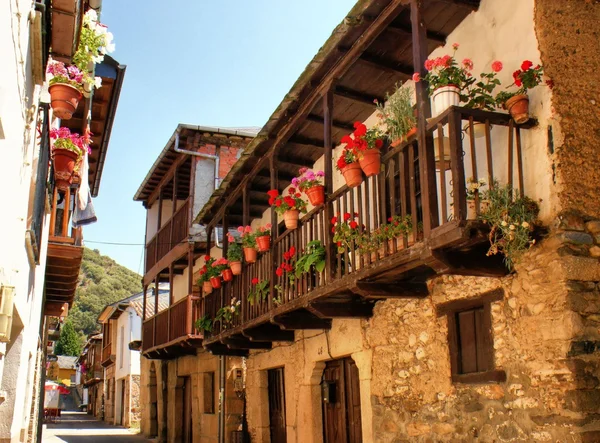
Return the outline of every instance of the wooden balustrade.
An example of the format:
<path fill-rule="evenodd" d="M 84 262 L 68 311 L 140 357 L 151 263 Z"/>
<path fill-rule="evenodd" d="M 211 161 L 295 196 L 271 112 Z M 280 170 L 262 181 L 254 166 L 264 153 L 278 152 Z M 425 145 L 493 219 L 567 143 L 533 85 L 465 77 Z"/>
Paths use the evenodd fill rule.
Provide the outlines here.
<path fill-rule="evenodd" d="M 216 323 L 211 335 L 214 336 L 260 317 L 272 310 L 305 296 L 313 291 L 359 271 L 363 271 L 390 256 L 410 249 L 413 245 L 467 221 L 476 219 L 481 212 L 480 195 L 467 197 L 467 182 L 482 179 L 491 187 L 498 177 L 523 193 L 523 163 L 520 130 L 532 127 L 536 123 L 533 119 L 526 126 L 516 127 L 508 114 L 504 114 L 457 107 L 453 107 L 427 122 L 427 134 L 432 136 L 435 162 L 434 189 L 427 189 L 420 179 L 424 167 L 419 157 L 419 147 L 415 136 L 382 154 L 382 172 L 367 179 L 357 188 L 342 187 L 328 197 L 325 205 L 314 209 L 301 219 L 297 229 L 284 232 L 276 238 L 270 251 L 260 254 L 255 264 L 244 264 L 242 274 L 204 298 L 204 312 L 213 319 L 221 307 L 229 307 L 234 297 L 241 300 L 241 312 L 228 324 Z M 357 222 L 359 232 L 373 233 L 395 216 L 410 218 L 412 230 L 399 238 L 381 242 L 378 248 L 372 251 L 361 251 L 353 241 L 349 247 L 338 248 L 332 243 L 327 243 L 332 226 L 329 213 L 343 219 L 345 212 Z M 332 258 L 324 272 L 311 271 L 291 283 L 288 272 L 276 277 L 274 271 L 283 261 L 283 254 L 294 246 L 298 258 L 310 242 L 316 240 L 322 241 Z M 254 278 L 273 281 L 271 294 L 265 299 L 250 303 L 248 296 L 253 287 L 252 282 Z M 422 228 L 423 219 L 431 220 L 431 231 L 425 235 Z M 474 123 L 480 123 L 481 137 L 475 138 Z M 423 201 L 430 201 L 432 207 L 425 207 Z M 421 198 L 426 191 L 430 194 L 428 199 Z M 507 140 L 507 147 L 500 146 L 503 140 Z M 474 203 L 474 210 L 467 210 Z"/>
<path fill-rule="evenodd" d="M 70 188 L 65 191 L 60 191 L 55 186 L 52 195 L 52 200 L 49 235 L 49 241 L 56 243 L 63 243 L 80 246 L 82 243 L 82 231 L 81 227 L 71 227 L 71 218 L 77 199 L 77 193 Z"/>
<path fill-rule="evenodd" d="M 102 350 L 102 362 L 105 362 L 109 360 L 113 354 L 112 349 L 112 343 L 109 343 L 105 345 Z"/>
<path fill-rule="evenodd" d="M 146 245 L 146 273 L 161 259 L 165 256 L 176 246 L 187 239 L 189 232 L 189 212 L 190 198 L 188 198 L 176 211 L 172 216 L 150 240 Z"/>

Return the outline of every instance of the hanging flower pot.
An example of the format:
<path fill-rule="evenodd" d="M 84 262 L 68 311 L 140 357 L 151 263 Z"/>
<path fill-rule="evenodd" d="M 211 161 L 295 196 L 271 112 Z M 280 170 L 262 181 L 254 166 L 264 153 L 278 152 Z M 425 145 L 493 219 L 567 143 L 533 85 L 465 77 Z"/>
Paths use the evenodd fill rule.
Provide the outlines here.
<path fill-rule="evenodd" d="M 70 85 L 62 83 L 56 83 L 47 88 L 51 96 L 51 105 L 54 115 L 63 120 L 67 120 L 71 119 L 73 114 L 76 110 L 79 102 L 82 98 L 82 93 L 76 88 Z"/>
<path fill-rule="evenodd" d="M 318 185 L 319 186 L 314 186 L 306 190 L 305 192 L 311 204 L 316 207 L 321 205 L 325 202 L 325 197 L 324 186 Z"/>
<path fill-rule="evenodd" d="M 221 287 L 221 278 L 219 277 L 210 277 L 210 283 L 214 289 L 222 288 Z"/>
<path fill-rule="evenodd" d="M 254 248 L 243 247 L 245 261 L 248 263 L 255 263 L 257 259 L 257 250 Z"/>
<path fill-rule="evenodd" d="M 440 138 L 438 137 L 434 138 L 434 154 L 435 166 L 437 171 L 446 170 L 450 170 L 451 168 L 450 142 L 450 138 L 445 136 L 442 138 L 443 144 L 442 153 L 443 157 L 440 157 Z"/>
<path fill-rule="evenodd" d="M 351 163 L 344 167 L 341 171 L 343 175 L 346 182 L 347 186 L 351 188 L 359 186 L 363 180 L 362 174 L 362 170 L 359 163 L 355 162 L 356 163 Z"/>
<path fill-rule="evenodd" d="M 460 90 L 457 86 L 451 85 L 440 87 L 434 90 L 432 96 L 433 108 L 432 113 L 433 113 L 432 117 L 435 117 L 441 114 L 451 106 L 458 106 L 460 102 L 460 96 L 459 94 Z"/>
<path fill-rule="evenodd" d="M 230 268 L 233 275 L 241 275 L 242 271 L 242 265 L 240 261 L 232 261 L 234 262 L 230 262 Z"/>
<path fill-rule="evenodd" d="M 80 155 L 72 150 L 55 148 L 53 150 L 55 183 L 59 190 L 64 191 L 69 188 L 73 181 L 73 174 L 76 162 Z"/>
<path fill-rule="evenodd" d="M 359 163 L 360 167 L 367 177 L 370 177 L 379 173 L 381 168 L 381 160 L 380 153 L 379 149 L 369 149 L 362 153 L 362 157 L 360 158 Z"/>
<path fill-rule="evenodd" d="M 212 285 L 210 281 L 204 281 L 203 284 L 203 291 L 207 294 L 208 294 L 212 293 L 213 289 Z"/>
<path fill-rule="evenodd" d="M 299 211 L 297 210 L 287 210 L 289 211 L 285 211 L 283 215 L 284 221 L 286 228 L 291 230 L 296 229 L 298 225 L 299 215 Z"/>
<path fill-rule="evenodd" d="M 233 280 L 233 274 L 231 269 L 226 269 L 224 270 L 223 270 L 221 275 L 223 280 L 223 281 L 228 282 Z"/>
<path fill-rule="evenodd" d="M 269 250 L 270 248 L 270 243 L 271 237 L 268 235 L 262 235 L 264 236 L 256 237 L 256 242 L 258 247 L 258 251 L 261 252 L 265 252 Z"/>
<path fill-rule="evenodd" d="M 511 115 L 516 124 L 523 124 L 529 120 L 529 97 L 525 94 L 520 94 L 514 96 L 505 101 L 505 106 Z"/>

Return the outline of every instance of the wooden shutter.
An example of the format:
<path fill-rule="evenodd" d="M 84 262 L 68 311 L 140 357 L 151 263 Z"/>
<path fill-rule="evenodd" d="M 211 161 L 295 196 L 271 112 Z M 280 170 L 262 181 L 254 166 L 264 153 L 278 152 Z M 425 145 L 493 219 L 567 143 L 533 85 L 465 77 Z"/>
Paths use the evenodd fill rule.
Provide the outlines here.
<path fill-rule="evenodd" d="M 268 387 L 269 407 L 270 431 L 271 443 L 286 443 L 287 439 L 286 434 L 285 394 L 284 373 L 284 368 L 276 368 L 268 371 Z"/>

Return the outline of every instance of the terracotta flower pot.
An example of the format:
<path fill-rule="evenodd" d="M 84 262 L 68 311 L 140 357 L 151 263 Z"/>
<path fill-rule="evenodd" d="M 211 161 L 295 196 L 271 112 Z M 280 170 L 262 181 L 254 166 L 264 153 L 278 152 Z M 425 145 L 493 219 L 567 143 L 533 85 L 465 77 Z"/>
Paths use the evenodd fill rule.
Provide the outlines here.
<path fill-rule="evenodd" d="M 271 238 L 270 235 L 268 235 L 264 236 L 256 237 L 256 242 L 258 247 L 258 251 L 261 252 L 265 252 L 269 250 L 270 248 L 270 242 Z"/>
<path fill-rule="evenodd" d="M 219 277 L 210 277 L 210 283 L 214 289 L 222 288 L 221 287 L 221 278 Z"/>
<path fill-rule="evenodd" d="M 235 262 L 230 262 L 230 268 L 232 272 L 233 275 L 241 275 L 242 271 L 242 265 L 240 261 L 233 261 Z"/>
<path fill-rule="evenodd" d="M 312 206 L 319 206 L 323 204 L 325 200 L 324 186 L 318 185 L 319 186 L 314 186 L 306 190 L 305 192 Z"/>
<path fill-rule="evenodd" d="M 202 285 L 203 291 L 207 294 L 208 294 L 212 293 L 213 289 L 212 285 L 210 281 L 206 281 L 204 282 L 203 283 L 203 287 Z"/>
<path fill-rule="evenodd" d="M 53 149 L 54 167 L 55 182 L 58 189 L 63 191 L 69 188 L 73 181 L 73 173 L 75 166 L 75 164 L 79 156 L 77 153 L 66 149 Z"/>
<path fill-rule="evenodd" d="M 283 216 L 286 229 L 296 229 L 298 225 L 299 215 L 299 211 L 297 210 L 289 210 L 284 212 Z"/>
<path fill-rule="evenodd" d="M 223 280 L 224 281 L 226 282 L 234 280 L 233 279 L 233 274 L 231 269 L 227 269 L 223 270 L 221 275 Z"/>
<path fill-rule="evenodd" d="M 243 247 L 245 261 L 248 263 L 255 263 L 257 259 L 257 250 L 254 248 Z"/>
<path fill-rule="evenodd" d="M 506 101 L 505 106 L 511 115 L 516 124 L 523 124 L 529 120 L 529 97 L 525 94 L 520 94 L 514 96 L 510 98 Z"/>
<path fill-rule="evenodd" d="M 77 108 L 79 102 L 82 98 L 82 93 L 74 87 L 67 84 L 57 83 L 50 86 L 48 90 L 51 96 L 51 105 L 54 114 L 62 120 L 66 120 L 70 119 Z"/>
<path fill-rule="evenodd" d="M 351 188 L 359 186 L 363 182 L 362 171 L 359 162 L 355 162 L 348 165 L 342 169 L 342 173 L 346 182 L 346 185 Z"/>
<path fill-rule="evenodd" d="M 377 149 L 370 149 L 363 152 L 362 157 L 359 161 L 360 167 L 367 177 L 373 176 L 379 173 L 381 168 L 381 162 L 380 151 Z"/>

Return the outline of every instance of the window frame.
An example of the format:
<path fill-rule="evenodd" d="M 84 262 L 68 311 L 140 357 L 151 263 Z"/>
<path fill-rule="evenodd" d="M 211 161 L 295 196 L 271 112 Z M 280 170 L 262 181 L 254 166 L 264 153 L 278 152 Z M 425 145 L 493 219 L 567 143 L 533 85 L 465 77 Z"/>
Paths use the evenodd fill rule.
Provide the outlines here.
<path fill-rule="evenodd" d="M 506 381 L 506 374 L 504 370 L 496 368 L 495 361 L 493 333 L 491 313 L 491 303 L 504 299 L 504 290 L 500 288 L 479 295 L 473 298 L 450 301 L 439 305 L 437 309 L 437 316 L 446 315 L 448 326 L 448 339 L 451 369 L 452 383 L 476 384 Z M 459 319 L 457 320 L 460 313 L 474 311 L 476 316 L 476 310 L 482 310 L 481 320 L 483 323 L 481 329 L 483 336 L 478 341 L 484 344 L 476 348 L 477 356 L 482 355 L 482 364 L 487 368 L 483 371 L 463 373 L 462 368 L 461 357 L 463 350 L 460 343 Z M 475 334 L 477 334 L 476 328 L 474 328 Z"/>

